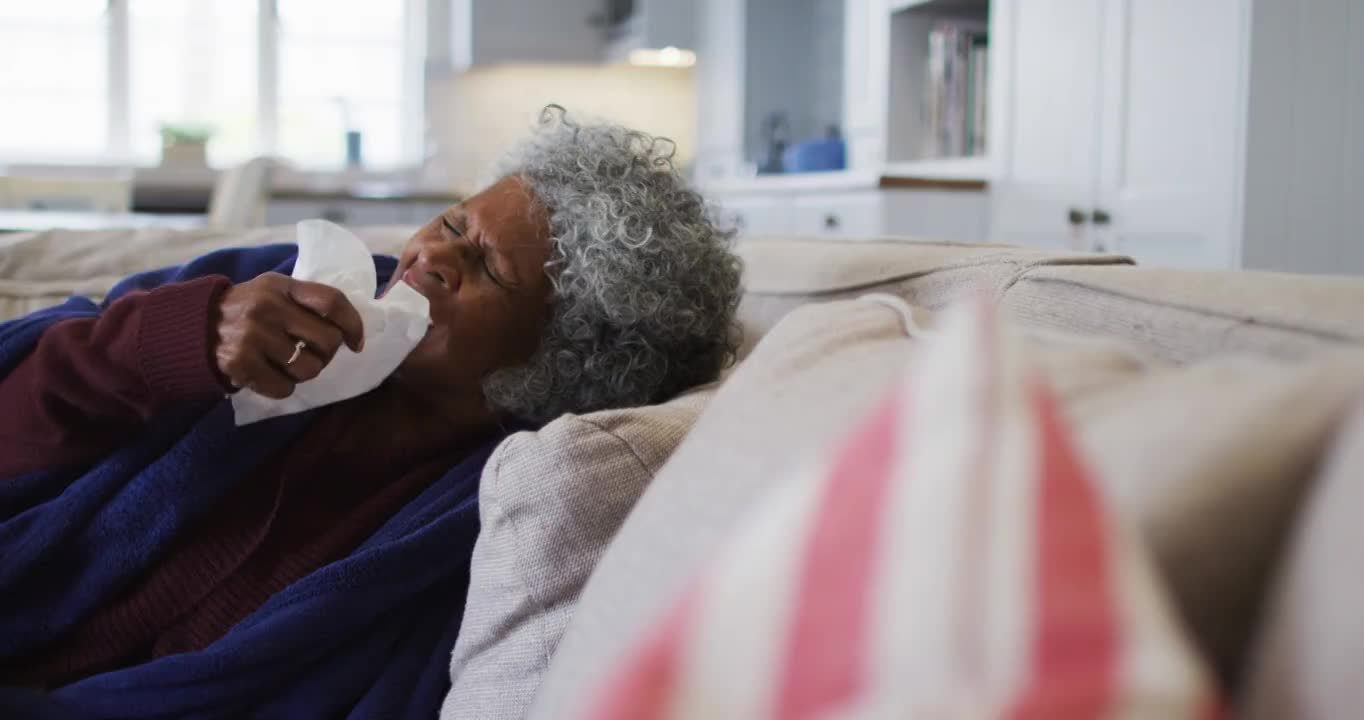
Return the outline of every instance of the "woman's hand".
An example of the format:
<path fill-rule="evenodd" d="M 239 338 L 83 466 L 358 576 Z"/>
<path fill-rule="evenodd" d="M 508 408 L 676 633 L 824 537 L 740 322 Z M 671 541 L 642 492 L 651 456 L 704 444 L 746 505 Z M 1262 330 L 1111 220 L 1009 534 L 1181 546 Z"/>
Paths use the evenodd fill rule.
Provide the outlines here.
<path fill-rule="evenodd" d="M 363 347 L 363 328 L 360 316 L 342 292 L 326 285 L 298 280 L 276 273 L 267 273 L 231 288 L 223 295 L 215 321 L 214 354 L 219 371 L 237 388 L 248 388 L 266 397 L 283 398 L 291 395 L 296 384 L 316 377 L 330 361 L 343 342 L 356 353 Z M 299 340 L 306 344 L 296 353 Z"/>

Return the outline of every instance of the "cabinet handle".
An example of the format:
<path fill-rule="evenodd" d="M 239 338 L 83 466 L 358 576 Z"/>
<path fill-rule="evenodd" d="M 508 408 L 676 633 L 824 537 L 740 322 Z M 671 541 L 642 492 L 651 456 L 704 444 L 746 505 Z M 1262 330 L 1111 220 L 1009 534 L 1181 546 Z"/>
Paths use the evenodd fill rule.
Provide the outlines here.
<path fill-rule="evenodd" d="M 823 222 L 824 224 L 824 228 L 830 230 L 837 229 L 840 224 L 840 219 L 836 214 L 830 213 L 825 215 Z"/>
<path fill-rule="evenodd" d="M 1106 210 L 1100 209 L 1094 209 L 1092 216 L 1092 220 L 1093 224 L 1100 226 L 1108 225 L 1111 221 L 1111 216 Z"/>
<path fill-rule="evenodd" d="M 1077 208 L 1069 208 L 1067 215 L 1067 222 L 1071 225 L 1075 226 L 1082 225 L 1089 221 L 1089 217 L 1087 213 Z"/>

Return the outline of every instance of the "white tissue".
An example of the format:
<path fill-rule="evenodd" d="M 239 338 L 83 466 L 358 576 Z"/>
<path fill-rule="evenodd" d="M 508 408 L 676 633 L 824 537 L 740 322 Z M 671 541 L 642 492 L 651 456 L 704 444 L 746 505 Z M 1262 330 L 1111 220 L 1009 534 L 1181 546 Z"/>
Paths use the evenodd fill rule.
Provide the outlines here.
<path fill-rule="evenodd" d="M 377 280 L 372 257 L 362 241 L 344 228 L 323 220 L 305 220 L 297 224 L 298 255 L 292 275 L 296 279 L 326 284 L 342 291 L 362 317 L 365 339 L 362 353 L 356 354 L 344 345 L 316 378 L 296 385 L 292 395 L 283 399 L 272 399 L 244 388 L 231 396 L 237 426 L 273 417 L 296 413 L 360 395 L 376 387 L 393 372 L 424 336 L 429 326 L 429 301 L 406 283 L 399 282 L 382 298 L 376 300 Z"/>

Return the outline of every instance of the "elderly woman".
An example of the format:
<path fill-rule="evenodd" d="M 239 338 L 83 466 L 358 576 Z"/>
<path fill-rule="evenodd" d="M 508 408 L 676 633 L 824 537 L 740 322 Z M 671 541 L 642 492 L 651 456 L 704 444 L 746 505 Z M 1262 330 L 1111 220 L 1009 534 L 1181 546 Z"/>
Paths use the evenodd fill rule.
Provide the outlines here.
<path fill-rule="evenodd" d="M 429 299 L 432 327 L 395 373 L 374 391 L 321 409 L 235 428 L 226 395 L 244 387 L 277 398 L 318 374 L 343 344 L 362 351 L 362 319 L 341 292 L 290 278 L 293 245 L 226 251 L 123 282 L 98 308 L 83 299 L 0 326 L 0 681 L 0 710 L 117 716 L 432 716 L 445 690 L 444 669 L 461 617 L 476 522 L 477 476 L 493 445 L 514 427 L 544 423 L 563 413 L 653 403 L 714 378 L 733 356 L 740 266 L 698 194 L 687 188 L 672 163 L 672 143 L 611 125 L 579 125 L 551 106 L 531 139 L 510 154 L 496 182 L 418 229 L 397 259 L 376 257 L 376 266 Z"/>

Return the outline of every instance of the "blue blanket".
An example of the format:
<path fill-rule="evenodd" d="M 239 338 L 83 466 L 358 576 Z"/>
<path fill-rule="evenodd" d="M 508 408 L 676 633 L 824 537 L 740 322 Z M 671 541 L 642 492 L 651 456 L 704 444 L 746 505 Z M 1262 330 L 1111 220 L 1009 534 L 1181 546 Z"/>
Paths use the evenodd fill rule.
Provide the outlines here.
<path fill-rule="evenodd" d="M 0 687 L 0 717 L 6 718 L 435 717 L 448 687 L 448 661 L 461 621 L 468 580 L 468 563 L 478 531 L 477 489 L 481 469 L 496 443 L 492 441 L 463 460 L 404 507 L 352 554 L 293 583 L 207 648 L 91 677 L 46 694 Z M 113 598 L 156 561 L 177 537 L 254 467 L 298 435 L 313 420 L 311 412 L 235 427 L 230 403 L 219 401 L 156 419 L 138 438 L 87 469 L 42 472 L 0 482 L 0 666 L 50 641 Z M 217 273 L 239 282 L 269 270 L 290 273 L 296 249 L 292 245 L 217 252 L 182 266 L 127 278 L 112 291 L 105 304 L 130 291 Z M 63 319 L 94 316 L 102 307 L 81 297 L 0 326 L 0 378 L 22 360 L 46 328 Z M 394 270 L 394 259 L 375 256 L 382 282 Z"/>

